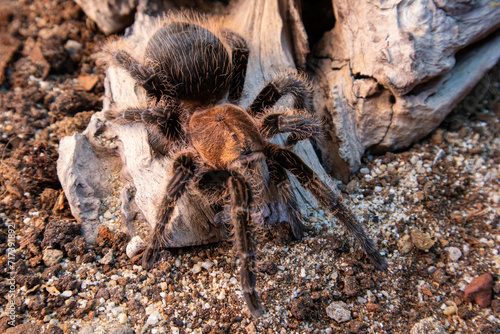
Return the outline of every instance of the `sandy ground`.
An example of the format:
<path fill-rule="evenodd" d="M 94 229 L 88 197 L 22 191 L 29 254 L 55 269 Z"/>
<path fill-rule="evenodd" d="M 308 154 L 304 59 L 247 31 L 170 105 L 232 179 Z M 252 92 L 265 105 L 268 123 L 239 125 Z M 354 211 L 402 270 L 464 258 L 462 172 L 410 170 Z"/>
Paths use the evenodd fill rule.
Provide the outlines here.
<path fill-rule="evenodd" d="M 95 30 L 78 7 L 71 2 L 45 0 L 37 1 L 3 2 L 0 6 L 0 70 L 1 75 L 0 140 L 0 220 L 1 300 L 0 333 L 283 333 L 500 333 L 499 231 L 500 201 L 499 167 L 500 159 L 500 139 L 499 66 L 493 69 L 431 136 L 404 152 L 367 157 L 348 185 L 338 184 L 349 200 L 349 206 L 362 222 L 388 260 L 389 268 L 384 272 L 377 272 L 329 213 L 317 208 L 304 213 L 306 236 L 300 241 L 268 239 L 262 244 L 257 284 L 266 312 L 260 319 L 252 319 L 245 307 L 239 286 L 238 267 L 229 242 L 162 253 L 162 260 L 149 271 L 143 270 L 137 258 L 129 259 L 124 252 L 128 239 L 124 233 L 102 229 L 96 245 L 87 245 L 80 235 L 80 227 L 70 213 L 56 175 L 55 167 L 59 138 L 84 130 L 91 115 L 102 106 L 104 70 L 97 66 L 93 55 L 106 37 Z M 491 274 L 491 285 L 483 275 L 479 284 L 486 292 L 486 297 L 469 299 L 464 290 L 482 274 Z"/>

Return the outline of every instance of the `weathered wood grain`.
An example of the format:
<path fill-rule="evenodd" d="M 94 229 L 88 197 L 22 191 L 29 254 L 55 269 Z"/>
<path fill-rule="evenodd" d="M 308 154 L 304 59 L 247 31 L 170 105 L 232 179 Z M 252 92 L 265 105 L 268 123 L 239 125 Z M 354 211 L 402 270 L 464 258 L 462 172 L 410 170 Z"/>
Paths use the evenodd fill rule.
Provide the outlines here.
<path fill-rule="evenodd" d="M 487 0 L 473 1 L 433 1 L 427 0 L 401 1 L 397 0 L 368 2 L 360 0 L 341 1 L 333 0 L 336 22 L 334 28 L 323 37 L 313 50 L 314 58 L 310 64 L 315 70 L 316 77 L 319 83 L 316 98 L 316 111 L 332 122 L 328 124 L 342 143 L 338 149 L 338 142 L 333 141 L 321 148 L 324 156 L 334 156 L 337 150 L 353 171 L 359 168 L 361 157 L 368 151 L 378 153 L 405 148 L 431 133 L 452 109 L 499 60 L 500 40 L 493 32 L 500 27 L 500 8 Z M 328 160 L 325 167 L 330 170 Z"/>
<path fill-rule="evenodd" d="M 146 106 L 145 93 L 124 70 L 111 66 L 106 71 L 104 110 L 94 115 L 88 128 L 83 134 L 63 139 L 60 148 L 60 158 L 58 164 L 59 176 L 74 215 L 85 227 L 87 241 L 94 240 L 101 221 L 98 216 L 105 204 L 105 197 L 117 193 L 116 188 L 120 189 L 122 228 L 132 235 L 141 235 L 145 238 L 148 230 L 156 225 L 156 217 L 160 201 L 166 190 L 172 162 L 170 157 L 155 157 L 149 146 L 145 129 L 141 124 L 121 125 L 107 122 L 102 114 L 113 105 L 115 109 L 133 106 Z M 267 82 L 280 73 L 296 69 L 290 39 L 292 35 L 282 19 L 292 12 L 287 8 L 292 2 L 262 1 L 249 2 L 243 1 L 233 5 L 225 19 L 226 26 L 242 35 L 249 41 L 251 50 L 243 97 L 239 103 L 244 109 L 250 104 Z M 224 227 L 214 221 L 215 212 L 204 203 L 183 195 L 173 215 L 173 220 L 167 232 L 171 236 L 168 247 L 180 247 L 214 242 L 226 238 Z M 146 43 L 145 37 L 155 24 L 155 18 L 140 11 L 132 28 L 127 31 L 125 42 L 132 46 L 136 57 L 140 59 Z M 296 146 L 296 152 L 326 180 L 328 179 L 309 142 L 305 141 Z M 305 209 L 307 204 L 317 205 L 315 199 L 293 179 L 293 186 L 301 208 Z M 301 30 L 300 21 L 295 21 L 294 43 L 302 48 L 307 44 L 304 34 L 297 34 Z M 284 98 L 279 104 L 290 107 L 293 100 Z M 80 185 L 85 185 L 86 192 L 78 192 Z M 281 210 L 277 221 L 285 220 Z M 98 191 L 94 188 L 98 185 L 106 191 Z M 84 165 L 89 166 L 88 170 L 82 171 Z M 306 57 L 296 52 L 296 57 Z M 278 138 L 277 143 L 283 142 L 283 138 Z M 146 222 L 146 227 L 140 225 Z"/>

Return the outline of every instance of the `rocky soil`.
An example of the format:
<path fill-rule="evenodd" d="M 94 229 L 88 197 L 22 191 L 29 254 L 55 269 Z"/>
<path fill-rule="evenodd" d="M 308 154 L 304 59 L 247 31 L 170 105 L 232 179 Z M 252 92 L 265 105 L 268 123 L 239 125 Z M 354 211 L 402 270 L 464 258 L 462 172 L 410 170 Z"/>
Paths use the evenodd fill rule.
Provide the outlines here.
<path fill-rule="evenodd" d="M 362 333 L 500 333 L 500 231 L 499 227 L 500 207 L 500 65 L 493 69 L 432 135 L 407 151 L 366 157 L 363 166 L 347 185 L 339 184 L 354 211 L 388 259 L 389 269 L 385 272 L 376 271 L 332 217 L 320 208 L 303 213 L 307 228 L 304 240 L 296 241 L 267 236 L 261 246 L 258 286 L 266 311 L 263 317 L 253 320 L 246 310 L 239 286 L 238 269 L 229 242 L 163 252 L 160 261 L 149 271 L 142 270 L 139 257 L 129 259 L 125 252 L 129 236 L 119 231 L 103 227 L 95 245 L 86 244 L 80 233 L 80 226 L 71 215 L 58 181 L 55 169 L 59 138 L 84 130 L 90 117 L 102 104 L 104 74 L 95 57 L 105 39 L 72 1 L 55 0 L 0 2 L 0 74 L 1 94 L 0 117 L 0 276 L 0 333 Z"/>

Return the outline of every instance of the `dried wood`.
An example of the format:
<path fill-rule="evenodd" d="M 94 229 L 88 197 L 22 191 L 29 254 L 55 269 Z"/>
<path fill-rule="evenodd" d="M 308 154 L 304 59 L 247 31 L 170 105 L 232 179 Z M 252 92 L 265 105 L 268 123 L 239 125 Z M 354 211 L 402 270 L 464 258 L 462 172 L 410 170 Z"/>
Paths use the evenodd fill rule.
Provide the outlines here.
<path fill-rule="evenodd" d="M 103 220 L 102 213 L 110 203 L 120 206 L 121 218 L 121 228 L 129 232 L 131 236 L 139 235 L 145 240 L 149 230 L 155 226 L 159 202 L 165 193 L 170 174 L 172 162 L 169 157 L 154 156 L 149 146 L 145 129 L 141 124 L 119 125 L 106 121 L 103 114 L 113 104 L 115 108 L 125 108 L 131 106 L 146 106 L 145 93 L 124 70 L 111 66 L 107 70 L 105 85 L 105 98 L 103 111 L 94 115 L 88 127 L 83 134 L 65 138 L 61 141 L 58 165 L 58 173 L 73 214 L 83 224 L 87 242 L 95 240 L 99 226 L 110 223 Z M 245 109 L 273 76 L 283 71 L 295 69 L 291 37 L 296 45 L 307 45 L 304 34 L 297 34 L 301 29 L 299 20 L 295 22 L 294 32 L 290 33 L 283 22 L 290 13 L 291 2 L 263 1 L 249 2 L 242 1 L 231 7 L 226 23 L 228 27 L 246 37 L 250 44 L 251 51 L 243 97 L 239 104 Z M 224 226 L 216 222 L 215 212 L 207 205 L 186 195 L 182 197 L 173 215 L 172 223 L 167 232 L 171 236 L 168 247 L 179 247 L 203 244 L 226 238 Z M 132 28 L 127 31 L 126 42 L 133 46 L 139 57 L 144 49 L 146 32 L 152 28 L 156 18 L 140 11 Z M 309 142 L 305 141 L 298 144 L 295 150 L 324 180 L 328 179 Z M 307 204 L 315 205 L 317 201 L 294 180 L 293 186 L 301 208 L 305 209 Z M 281 209 L 277 211 L 277 221 L 286 220 Z M 291 106 L 292 99 L 283 99 L 282 105 Z M 296 52 L 294 57 L 306 57 Z M 268 213 L 273 216 L 273 207 Z M 277 142 L 283 142 L 283 138 L 278 138 Z"/>
<path fill-rule="evenodd" d="M 377 153 L 405 148 L 432 132 L 452 109 L 499 60 L 500 34 L 495 32 L 500 26 L 500 6 L 493 6 L 488 0 L 468 1 L 393 0 L 369 2 L 358 0 L 332 0 L 336 20 L 334 28 L 325 34 L 309 56 L 308 38 L 300 17 L 300 9 L 293 0 L 254 1 L 232 1 L 225 20 L 228 27 L 244 36 L 250 42 L 251 54 L 241 107 L 247 107 L 262 87 L 278 73 L 297 68 L 313 68 L 315 86 L 314 111 L 325 120 L 324 140 L 320 141 L 321 160 L 327 172 L 344 181 L 360 166 L 361 157 L 368 152 Z M 121 190 L 120 198 L 123 226 L 131 235 L 144 234 L 154 225 L 158 202 L 164 193 L 171 161 L 155 157 L 151 154 L 142 125 L 124 126 L 109 124 L 99 112 L 84 133 L 61 141 L 59 170 L 61 181 L 75 217 L 86 224 L 87 240 L 93 240 L 100 225 L 103 206 Z M 224 229 L 215 222 L 214 214 L 209 207 L 184 197 L 177 209 L 172 227 L 172 247 L 192 245 L 225 239 Z M 144 93 L 123 70 L 111 67 L 107 69 L 105 110 L 113 103 L 120 107 L 145 105 Z M 145 45 L 144 36 L 153 23 L 153 16 L 173 6 L 170 1 L 156 1 L 140 0 L 133 28 L 127 30 L 126 39 L 140 55 Z M 305 140 L 294 149 L 325 180 L 329 180 L 317 158 L 311 143 Z M 293 187 L 302 209 L 308 204 L 316 205 L 315 200 L 293 180 Z M 119 1 L 99 0 L 108 4 L 104 8 L 120 7 Z M 111 10 L 100 19 L 105 21 L 114 15 Z M 124 2 L 135 11 L 137 3 L 133 1 Z M 283 99 L 282 105 L 291 106 L 291 99 Z M 125 9 L 112 9 L 118 13 L 124 13 Z M 82 4 L 89 16 L 94 15 Z M 277 138 L 276 143 L 282 143 L 284 138 Z M 139 222 L 148 222 L 145 229 Z"/>
<path fill-rule="evenodd" d="M 333 0 L 336 22 L 332 31 L 326 33 L 314 50 L 315 59 L 310 63 L 314 68 L 319 87 L 316 97 L 316 111 L 328 120 L 329 130 L 337 135 L 340 142 L 333 140 L 322 148 L 323 156 L 332 157 L 339 155 L 347 162 L 351 170 L 359 169 L 361 158 L 367 151 L 378 153 L 405 148 L 432 132 L 452 109 L 499 60 L 500 40 L 495 32 L 500 26 L 500 8 L 485 0 L 471 2 L 418 0 L 412 1 L 381 1 L 369 2 L 358 0 L 343 1 Z M 327 160 L 324 165 L 330 171 L 332 162 Z"/>

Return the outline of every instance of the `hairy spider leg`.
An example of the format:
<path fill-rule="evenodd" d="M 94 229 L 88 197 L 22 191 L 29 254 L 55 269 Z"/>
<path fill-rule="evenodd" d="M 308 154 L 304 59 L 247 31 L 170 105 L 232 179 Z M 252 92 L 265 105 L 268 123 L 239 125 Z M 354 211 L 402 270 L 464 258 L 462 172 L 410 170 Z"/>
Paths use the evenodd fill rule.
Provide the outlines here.
<path fill-rule="evenodd" d="M 268 109 L 272 108 L 280 98 L 286 95 L 291 95 L 294 100 L 294 108 L 297 110 L 304 110 L 308 111 L 310 102 L 310 86 L 307 81 L 300 77 L 300 75 L 293 73 L 288 73 L 290 74 L 280 76 L 274 79 L 263 88 L 249 107 L 248 107 L 247 112 L 256 117 L 260 116 Z M 286 147 L 291 147 L 301 140 L 306 139 L 301 137 L 299 133 L 291 132 L 287 138 L 285 143 Z"/>
<path fill-rule="evenodd" d="M 221 170 L 217 170 L 204 173 L 200 178 L 197 185 L 203 191 L 217 193 L 222 193 L 225 186 L 229 189 L 234 237 L 234 246 L 239 256 L 241 262 L 240 277 L 240 282 L 244 298 L 248 308 L 253 316 L 258 317 L 262 315 L 263 309 L 258 295 L 255 289 L 256 281 L 254 272 L 255 262 L 255 247 L 252 240 L 252 233 L 249 227 L 251 223 L 251 212 L 252 194 L 248 184 L 238 173 Z M 169 240 L 164 230 L 170 223 L 171 216 L 179 198 L 186 190 L 187 185 L 193 178 L 198 169 L 192 154 L 181 154 L 174 162 L 173 170 L 173 176 L 167 187 L 167 192 L 162 201 L 158 215 L 158 222 L 153 233 L 150 244 L 143 253 L 142 266 L 146 269 L 152 268 L 157 250 Z"/>
<path fill-rule="evenodd" d="M 261 317 L 263 310 L 258 294 L 255 290 L 256 280 L 254 272 L 255 262 L 255 252 L 252 240 L 252 233 L 248 226 L 251 224 L 251 209 L 252 195 L 248 184 L 240 175 L 232 175 L 228 180 L 228 186 L 231 199 L 233 228 L 235 247 L 238 253 L 241 262 L 240 275 L 240 279 L 243 295 L 249 310 L 254 317 Z"/>
<path fill-rule="evenodd" d="M 268 163 L 271 182 L 276 185 L 277 189 L 278 199 L 285 207 L 289 225 L 292 231 L 293 235 L 297 240 L 301 240 L 303 235 L 303 225 L 300 212 L 296 198 L 291 188 L 291 184 L 287 174 L 284 168 L 277 164 L 272 163 Z"/>
<path fill-rule="evenodd" d="M 169 90 L 164 81 L 151 69 L 143 65 L 135 59 L 127 52 L 123 50 L 118 50 L 110 53 L 115 61 L 115 63 L 127 71 L 137 83 L 143 87 L 147 92 L 149 96 L 154 96 L 158 102 L 165 94 Z"/>
<path fill-rule="evenodd" d="M 229 191 L 230 199 L 233 242 L 234 247 L 239 257 L 241 263 L 240 274 L 240 281 L 241 287 L 245 301 L 249 310 L 254 317 L 262 316 L 263 310 L 260 299 L 255 289 L 256 280 L 254 272 L 255 264 L 255 248 L 250 227 L 252 222 L 251 213 L 251 207 L 253 200 L 251 189 L 247 181 L 240 174 L 233 170 L 213 170 L 203 174 L 198 181 L 197 187 L 208 196 L 213 197 L 220 198 L 225 191 L 226 186 Z"/>
<path fill-rule="evenodd" d="M 195 174 L 197 167 L 192 154 L 186 153 L 178 156 L 173 164 L 173 175 L 167 186 L 167 191 L 162 200 L 157 216 L 157 223 L 153 232 L 150 243 L 143 253 L 142 261 L 142 265 L 145 269 L 149 269 L 153 266 L 157 252 L 169 239 L 168 235 L 165 235 L 165 229 L 170 223 L 172 213 L 179 199 L 186 189 L 186 187 Z"/>
<path fill-rule="evenodd" d="M 298 155 L 288 150 L 267 142 L 265 151 L 268 159 L 273 163 L 278 164 L 293 174 L 304 188 L 309 190 L 319 202 L 330 210 L 340 221 L 361 247 L 375 267 L 380 270 L 384 270 L 388 267 L 385 259 L 380 255 L 373 242 L 366 234 L 362 226 L 356 220 L 346 207 L 342 204 L 328 186 L 322 182 L 312 169 L 303 162 Z"/>
<path fill-rule="evenodd" d="M 281 97 L 290 94 L 294 100 L 294 107 L 297 109 L 307 109 L 308 107 L 310 95 L 310 88 L 307 82 L 301 78 L 296 74 L 292 73 L 286 75 L 280 76 L 274 79 L 263 88 L 249 107 L 248 107 L 247 112 L 253 116 L 259 116 L 267 109 L 272 108 Z"/>
<path fill-rule="evenodd" d="M 232 50 L 232 67 L 228 98 L 230 102 L 235 102 L 241 97 L 243 90 L 247 69 L 248 59 L 250 51 L 245 40 L 239 35 L 229 30 L 224 30 L 223 33 L 225 38 L 231 46 Z"/>
<path fill-rule="evenodd" d="M 283 112 L 270 112 L 263 117 L 260 121 L 261 132 L 264 138 L 270 138 L 279 133 L 290 133 L 285 142 L 285 147 L 292 147 L 297 142 L 314 136 L 320 133 L 323 126 L 314 118 L 302 115 L 295 112 L 291 114 Z"/>
<path fill-rule="evenodd" d="M 169 101 L 168 103 L 160 107 L 155 107 L 143 109 L 139 108 L 128 108 L 124 110 L 109 110 L 105 112 L 106 118 L 120 124 L 143 123 L 146 127 L 149 143 L 154 152 L 158 152 L 161 154 L 166 155 L 170 146 L 184 137 L 182 123 L 182 119 L 186 111 L 181 108 L 178 104 L 173 101 Z"/>

